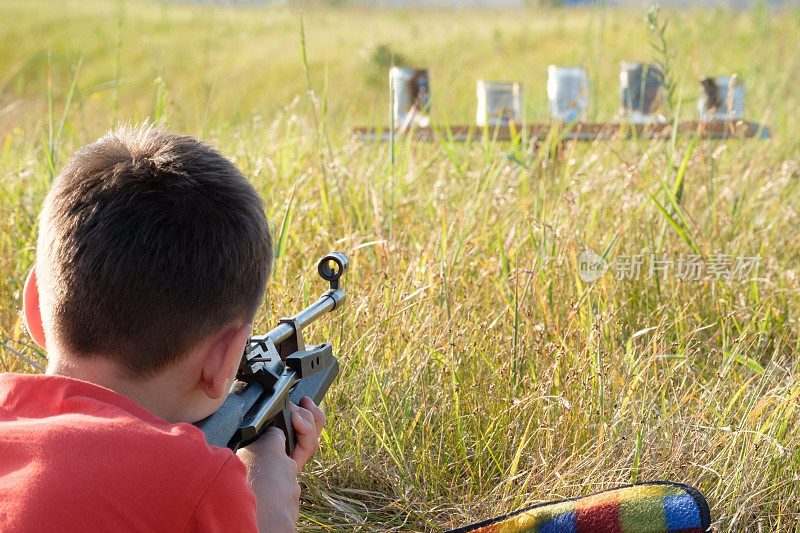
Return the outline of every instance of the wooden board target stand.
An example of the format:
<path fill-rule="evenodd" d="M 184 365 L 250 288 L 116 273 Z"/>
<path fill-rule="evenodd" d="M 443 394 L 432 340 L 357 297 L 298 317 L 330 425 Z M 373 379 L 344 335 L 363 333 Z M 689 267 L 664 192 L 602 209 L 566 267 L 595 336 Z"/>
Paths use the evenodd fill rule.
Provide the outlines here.
<path fill-rule="evenodd" d="M 617 138 L 634 139 L 670 139 L 674 132 L 680 137 L 697 137 L 705 139 L 729 140 L 750 138 L 767 139 L 771 136 L 767 127 L 754 122 L 743 121 L 715 122 L 702 122 L 694 120 L 679 121 L 677 126 L 673 123 L 630 124 L 617 122 L 599 123 L 578 123 L 565 125 L 557 123 L 540 123 L 514 129 L 508 126 L 492 126 L 460 125 L 445 127 L 419 127 L 413 126 L 395 131 L 395 140 L 410 138 L 417 141 L 430 142 L 440 140 L 463 142 L 486 140 L 508 141 L 525 132 L 529 141 L 543 141 L 550 137 L 557 141 L 575 140 L 580 141 L 612 140 Z M 353 129 L 352 134 L 356 140 L 364 142 L 389 142 L 392 138 L 391 128 L 378 128 L 359 127 Z"/>

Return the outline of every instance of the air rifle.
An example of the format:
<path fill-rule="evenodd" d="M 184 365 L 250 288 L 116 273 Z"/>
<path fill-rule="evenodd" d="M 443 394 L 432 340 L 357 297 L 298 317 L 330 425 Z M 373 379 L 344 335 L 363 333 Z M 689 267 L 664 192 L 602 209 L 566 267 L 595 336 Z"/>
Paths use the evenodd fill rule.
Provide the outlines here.
<path fill-rule="evenodd" d="M 348 258 L 342 252 L 334 252 L 321 259 L 318 265 L 318 273 L 330 286 L 317 301 L 292 317 L 280 319 L 280 324 L 268 333 L 251 337 L 244 351 L 232 391 L 218 410 L 196 424 L 205 434 L 209 444 L 234 450 L 253 442 L 271 425 L 282 429 L 286 437 L 286 452 L 291 453 L 296 443 L 295 432 L 290 419 L 289 402 L 297 404 L 303 396 L 309 396 L 318 405 L 339 372 L 338 360 L 332 355 L 332 344 L 306 345 L 303 336 L 303 329 L 323 315 L 344 305 L 347 296 L 339 281 L 349 267 Z"/>

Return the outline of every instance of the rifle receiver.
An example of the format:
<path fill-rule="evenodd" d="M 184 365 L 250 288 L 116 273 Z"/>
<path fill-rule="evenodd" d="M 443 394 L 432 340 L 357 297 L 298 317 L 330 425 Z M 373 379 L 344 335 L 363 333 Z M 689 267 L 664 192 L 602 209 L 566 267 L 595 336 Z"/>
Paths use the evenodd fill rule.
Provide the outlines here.
<path fill-rule="evenodd" d="M 334 252 L 321 259 L 318 265 L 318 274 L 331 285 L 318 300 L 291 317 L 281 318 L 277 327 L 263 335 L 253 335 L 246 346 L 237 375 L 237 384 L 220 409 L 196 425 L 204 431 L 209 444 L 228 447 L 234 450 L 255 440 L 269 424 L 283 429 L 286 439 L 286 451 L 290 454 L 296 442 L 294 429 L 291 422 L 289 402 L 298 403 L 303 396 L 308 396 L 316 403 L 320 403 L 338 373 L 339 365 L 330 344 L 306 345 L 303 334 L 304 329 L 323 315 L 342 306 L 346 300 L 346 292 L 339 282 L 349 267 L 349 260 L 343 252 Z"/>

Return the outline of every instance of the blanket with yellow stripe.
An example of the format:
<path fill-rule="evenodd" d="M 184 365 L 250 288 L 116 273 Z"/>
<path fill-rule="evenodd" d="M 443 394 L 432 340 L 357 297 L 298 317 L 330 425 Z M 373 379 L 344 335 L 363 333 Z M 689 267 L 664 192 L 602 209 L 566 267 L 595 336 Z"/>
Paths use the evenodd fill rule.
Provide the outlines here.
<path fill-rule="evenodd" d="M 705 533 L 710 526 L 710 512 L 706 500 L 698 490 L 686 485 L 668 482 L 651 482 L 620 487 L 577 498 L 534 505 L 503 516 L 454 530 L 448 533 Z"/>

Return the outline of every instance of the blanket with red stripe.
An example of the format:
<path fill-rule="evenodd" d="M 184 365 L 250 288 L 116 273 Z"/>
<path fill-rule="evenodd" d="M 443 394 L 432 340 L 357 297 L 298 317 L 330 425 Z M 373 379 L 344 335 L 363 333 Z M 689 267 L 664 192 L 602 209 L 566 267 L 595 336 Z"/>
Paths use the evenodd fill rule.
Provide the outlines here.
<path fill-rule="evenodd" d="M 711 525 L 709 507 L 705 499 L 697 489 L 686 485 L 668 482 L 651 482 L 620 487 L 577 498 L 534 505 L 506 515 L 454 530 L 448 533 L 705 533 Z"/>

